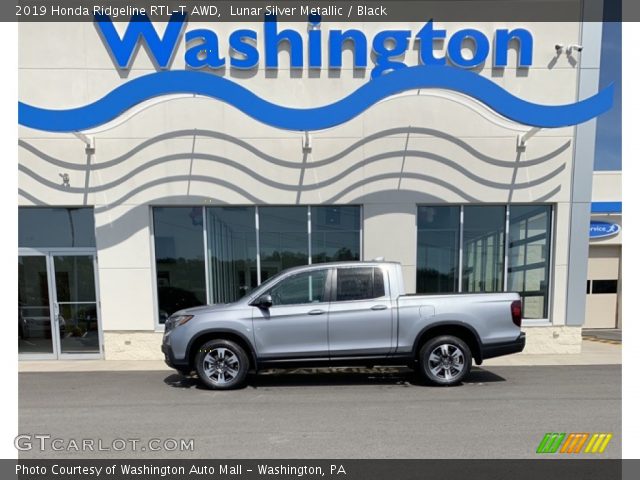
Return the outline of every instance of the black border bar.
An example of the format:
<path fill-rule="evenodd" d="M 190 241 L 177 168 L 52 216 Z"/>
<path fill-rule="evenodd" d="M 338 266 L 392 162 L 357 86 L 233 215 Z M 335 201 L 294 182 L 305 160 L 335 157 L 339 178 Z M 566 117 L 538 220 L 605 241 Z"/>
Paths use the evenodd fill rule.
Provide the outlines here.
<path fill-rule="evenodd" d="M 121 480 L 133 478 L 143 480 L 152 479 L 175 480 L 193 479 L 248 480 L 268 479 L 287 480 L 291 479 L 398 480 L 423 480 L 427 479 L 468 480 L 610 480 L 623 478 L 623 462 L 625 472 L 637 474 L 640 460 L 632 460 L 586 458 L 560 459 L 561 455 L 541 455 L 540 459 L 510 460 L 356 460 L 299 459 L 265 460 L 252 459 L 234 460 L 21 460 L 0 460 L 0 477 L 4 480 L 15 478 L 23 480 L 82 479 Z M 280 474 L 260 474 L 260 465 L 280 468 Z M 145 469 L 136 475 L 122 473 L 125 466 Z M 34 473 L 16 474 L 17 464 L 33 469 Z M 208 469 L 208 473 L 197 475 L 188 473 L 192 467 Z M 74 467 L 78 473 L 61 475 L 53 472 Z M 170 473 L 179 468 L 183 468 L 185 473 Z M 226 465 L 226 472 L 220 467 Z M 318 474 L 318 467 L 324 475 Z M 101 467 L 100 474 L 95 473 Z"/>
<path fill-rule="evenodd" d="M 308 7 L 318 8 L 324 22 L 398 22 L 434 20 L 440 22 L 524 21 L 535 22 L 610 21 L 640 21 L 640 2 L 636 0 L 389 0 L 371 1 L 335 0 L 331 1 L 285 0 L 258 1 L 252 0 L 34 0 L 0 1 L 0 21 L 25 22 L 55 22 L 92 21 L 97 9 L 112 16 L 114 21 L 130 21 L 131 14 L 142 10 L 153 20 L 166 21 L 172 11 L 187 13 L 190 20 L 209 22 L 259 22 L 264 20 L 265 14 L 277 14 L 278 21 L 309 21 Z"/>

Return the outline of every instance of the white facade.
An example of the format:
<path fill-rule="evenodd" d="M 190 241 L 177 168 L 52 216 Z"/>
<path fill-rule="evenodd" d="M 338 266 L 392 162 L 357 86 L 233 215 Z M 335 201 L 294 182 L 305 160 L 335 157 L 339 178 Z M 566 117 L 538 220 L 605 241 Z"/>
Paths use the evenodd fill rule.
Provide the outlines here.
<path fill-rule="evenodd" d="M 539 204 L 552 206 L 548 314 L 543 318 L 525 321 L 529 352 L 579 352 L 581 326 L 567 320 L 571 238 L 587 232 L 572 230 L 572 196 L 577 127 L 542 129 L 528 140 L 524 149 L 517 148 L 518 138 L 531 128 L 508 121 L 474 99 L 445 90 L 412 90 L 382 101 L 346 123 L 325 131 L 311 132 L 305 149 L 305 134 L 266 126 L 223 102 L 191 95 L 168 96 L 137 106 L 109 124 L 84 133 L 92 139 L 95 151 L 87 153 L 82 140 L 71 134 L 60 134 L 19 127 L 19 206 L 89 206 L 94 208 L 100 319 L 103 333 L 103 356 L 108 359 L 161 359 L 154 249 L 152 206 L 361 205 L 362 234 L 361 259 L 378 257 L 401 262 L 408 291 L 415 291 L 417 270 L 417 209 L 419 205 Z M 42 107 L 64 109 L 91 103 L 126 81 L 156 71 L 142 47 L 128 72 L 117 71 L 94 25 L 84 23 L 21 23 L 19 27 L 19 100 Z M 534 35 L 533 67 L 518 70 L 513 48 L 507 69 L 492 69 L 490 63 L 476 71 L 524 100 L 551 105 L 570 104 L 585 96 L 580 90 L 581 81 L 598 75 L 599 54 L 556 54 L 555 44 L 589 43 L 581 23 L 483 24 L 441 24 L 450 31 L 473 26 L 491 38 L 496 28 L 527 27 Z M 288 53 L 282 50 L 279 59 L 283 67 L 276 71 L 259 68 L 243 72 L 228 70 L 211 74 L 226 76 L 271 102 L 294 107 L 310 107 L 338 101 L 369 80 L 370 67 L 364 74 L 345 67 L 340 72 L 324 68 L 318 72 L 288 69 Z M 340 27 L 359 28 L 369 35 L 399 25 L 367 23 Z M 182 42 L 171 69 L 184 69 L 184 46 Z M 221 39 L 239 24 L 215 24 Z M 417 51 L 410 47 L 404 60 L 409 65 L 418 64 Z M 280 23 L 279 27 L 306 31 L 306 25 Z M 402 28 L 418 31 L 424 23 L 402 24 Z M 188 24 L 189 30 L 210 25 Z M 345 65 L 351 64 L 350 54 L 345 53 Z M 262 31 L 262 23 L 247 26 Z M 68 174 L 68 187 L 60 179 Z"/>
<path fill-rule="evenodd" d="M 590 239 L 589 250 L 585 328 L 622 328 L 622 279 L 621 275 L 622 267 L 622 214 L 621 210 L 622 196 L 622 175 L 620 171 L 600 171 L 594 173 L 592 221 L 619 226 L 618 232 L 614 234 Z"/>

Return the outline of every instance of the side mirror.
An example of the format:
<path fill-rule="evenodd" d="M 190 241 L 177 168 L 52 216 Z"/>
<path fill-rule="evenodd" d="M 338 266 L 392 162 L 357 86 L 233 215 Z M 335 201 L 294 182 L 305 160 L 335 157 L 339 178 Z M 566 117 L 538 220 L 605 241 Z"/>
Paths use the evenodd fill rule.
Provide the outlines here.
<path fill-rule="evenodd" d="M 252 302 L 252 305 L 262 309 L 268 309 L 273 305 L 273 301 L 271 295 L 267 294 L 263 294 L 265 295 L 262 295 Z"/>

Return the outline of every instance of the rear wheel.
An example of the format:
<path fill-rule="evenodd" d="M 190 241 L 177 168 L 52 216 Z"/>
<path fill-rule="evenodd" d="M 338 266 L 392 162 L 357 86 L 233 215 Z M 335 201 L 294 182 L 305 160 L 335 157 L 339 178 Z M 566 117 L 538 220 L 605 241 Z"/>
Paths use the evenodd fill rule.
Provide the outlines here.
<path fill-rule="evenodd" d="M 195 358 L 196 369 L 200 379 L 208 389 L 225 390 L 237 388 L 243 385 L 249 368 L 249 360 L 247 354 L 242 347 L 231 341 L 222 339 L 208 341 L 200 348 Z"/>
<path fill-rule="evenodd" d="M 467 344 L 462 340 L 454 336 L 438 336 L 426 342 L 420 351 L 418 361 L 421 372 L 425 378 L 436 385 L 449 386 L 458 384 L 466 377 L 470 370 L 472 359 L 471 352 Z"/>

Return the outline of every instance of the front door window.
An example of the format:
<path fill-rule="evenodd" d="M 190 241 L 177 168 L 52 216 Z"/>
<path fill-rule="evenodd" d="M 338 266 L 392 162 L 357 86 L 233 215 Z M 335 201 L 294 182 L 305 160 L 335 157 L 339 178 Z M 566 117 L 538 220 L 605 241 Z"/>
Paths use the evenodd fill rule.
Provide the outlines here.
<path fill-rule="evenodd" d="M 317 270 L 293 275 L 281 281 L 269 291 L 273 302 L 273 306 L 286 305 L 292 305 L 314 303 L 320 303 L 325 301 L 325 287 L 328 270 Z"/>

